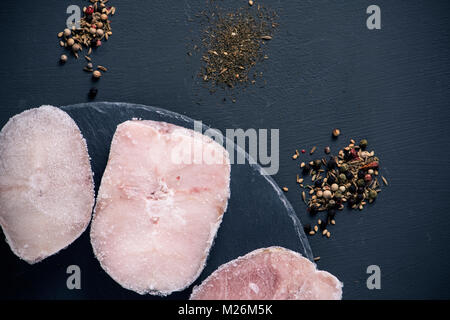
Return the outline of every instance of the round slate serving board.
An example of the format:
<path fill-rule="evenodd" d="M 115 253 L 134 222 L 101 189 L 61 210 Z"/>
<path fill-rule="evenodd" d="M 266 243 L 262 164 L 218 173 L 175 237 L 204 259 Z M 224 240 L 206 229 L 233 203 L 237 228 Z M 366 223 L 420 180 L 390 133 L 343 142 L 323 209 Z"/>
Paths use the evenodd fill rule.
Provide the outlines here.
<path fill-rule="evenodd" d="M 285 247 L 299 252 L 311 260 L 312 253 L 300 222 L 292 207 L 280 189 L 270 177 L 261 174 L 261 166 L 247 162 L 243 164 L 233 164 L 231 172 L 231 195 L 225 215 L 203 272 L 194 284 L 198 284 L 222 264 L 258 248 L 276 245 Z M 84 234 L 65 250 L 35 265 L 29 265 L 18 258 L 6 246 L 2 246 L 0 254 L 2 258 L 1 270 L 3 275 L 9 275 L 2 280 L 0 295 L 4 298 L 49 298 L 64 299 L 68 298 L 99 299 L 158 298 L 150 295 L 142 296 L 123 288 L 108 276 L 94 256 L 90 242 L 89 228 Z M 133 118 L 168 122 L 194 130 L 194 120 L 182 115 L 158 108 L 134 104 L 101 102 L 80 104 L 62 107 L 76 122 L 87 142 L 97 191 L 107 162 L 111 140 L 118 124 Z M 81 290 L 69 290 L 65 284 L 69 275 L 65 272 L 70 265 L 80 266 L 82 286 Z M 178 299 L 187 299 L 192 291 L 192 286 L 184 291 L 172 294 L 167 298 Z M 234 153 L 245 152 L 234 144 Z M 203 131 L 209 128 L 203 125 Z"/>

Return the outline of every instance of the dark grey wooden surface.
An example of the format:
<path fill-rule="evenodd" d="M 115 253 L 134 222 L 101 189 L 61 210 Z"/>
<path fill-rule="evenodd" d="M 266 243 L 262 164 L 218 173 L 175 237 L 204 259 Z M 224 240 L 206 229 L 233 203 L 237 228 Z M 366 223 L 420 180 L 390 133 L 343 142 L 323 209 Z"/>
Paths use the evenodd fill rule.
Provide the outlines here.
<path fill-rule="evenodd" d="M 339 214 L 332 239 L 311 238 L 310 243 L 316 256 L 321 256 L 318 266 L 335 274 L 345 283 L 344 299 L 450 298 L 450 267 L 448 202 L 449 196 L 449 144 L 450 24 L 450 2 L 443 1 L 265 1 L 280 12 L 280 29 L 268 46 L 269 60 L 264 63 L 266 86 L 250 88 L 236 95 L 237 101 L 233 103 L 220 92 L 212 95 L 196 83 L 199 61 L 188 57 L 186 47 L 197 27 L 186 20 L 203 7 L 204 1 L 110 1 L 118 7 L 118 14 L 113 18 L 113 38 L 94 54 L 95 61 L 111 69 L 96 85 L 99 89 L 98 101 L 121 101 L 157 106 L 190 116 L 216 128 L 280 128 L 280 171 L 274 178 L 279 184 L 290 187 L 288 197 L 304 223 L 309 220 L 295 185 L 296 166 L 290 157 L 294 149 L 330 145 L 337 148 L 352 138 L 366 138 L 381 158 L 384 174 L 390 181 L 375 204 L 362 212 L 345 211 Z M 12 116 L 26 109 L 44 104 L 65 105 L 87 101 L 86 94 L 92 84 L 81 68 L 82 62 L 71 60 L 62 68 L 57 63 L 61 51 L 56 35 L 64 26 L 67 1 L 4 1 L 0 7 L 0 99 L 0 128 Z M 28 285 L 23 297 L 58 298 L 53 292 L 60 292 L 59 285 L 65 286 L 65 265 L 60 264 L 49 278 L 55 280 L 44 290 Z M 370 31 L 365 27 L 366 8 L 371 4 L 380 5 L 382 12 L 382 30 Z M 379 265 L 382 273 L 382 289 L 370 291 L 366 287 L 366 267 L 373 264 Z M 85 236 L 62 253 L 80 265 L 92 259 L 91 254 L 81 255 Z M 340 127 L 343 133 L 338 141 L 330 141 L 331 127 Z M 13 266 L 0 264 L 0 278 L 7 278 Z M 11 254 L 3 240 L 0 245 L 1 256 Z M 37 266 L 33 277 L 37 280 L 43 277 Z M 1 297 L 8 297 L 8 288 L 1 288 Z M 102 288 L 90 288 L 97 298 Z M 130 298 L 126 291 L 115 298 Z M 97 275 L 87 274 L 88 281 Z"/>

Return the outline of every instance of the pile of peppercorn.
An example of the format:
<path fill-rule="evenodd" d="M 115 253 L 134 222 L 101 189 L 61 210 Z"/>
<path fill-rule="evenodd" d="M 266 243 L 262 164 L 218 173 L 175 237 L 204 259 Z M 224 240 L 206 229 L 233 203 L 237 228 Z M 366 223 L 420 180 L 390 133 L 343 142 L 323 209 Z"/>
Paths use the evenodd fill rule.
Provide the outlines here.
<path fill-rule="evenodd" d="M 377 198 L 378 194 L 381 190 L 378 180 L 379 172 L 379 159 L 375 155 L 374 151 L 367 151 L 368 143 L 366 139 L 362 139 L 358 145 L 354 140 L 350 140 L 350 144 L 339 151 L 337 156 L 328 156 L 324 158 L 311 161 L 308 163 L 302 162 L 300 166 L 301 167 L 303 176 L 311 176 L 312 185 L 303 185 L 304 178 L 297 177 L 297 182 L 308 191 L 302 191 L 302 197 L 307 205 L 307 210 L 311 216 L 315 216 L 319 213 L 323 212 L 327 213 L 326 218 L 318 220 L 318 225 L 312 227 L 309 225 L 305 226 L 305 231 L 312 236 L 321 230 L 323 235 L 330 237 L 330 233 L 327 228 L 330 224 L 334 225 L 337 210 L 342 210 L 347 206 L 351 209 L 356 209 L 363 210 L 366 204 L 371 203 Z M 328 146 L 325 150 L 326 154 L 330 153 L 330 149 Z M 387 185 L 387 180 L 381 176 L 382 181 Z"/>
<path fill-rule="evenodd" d="M 88 61 L 83 70 L 92 74 L 93 79 L 98 79 L 102 76 L 102 72 L 106 72 L 107 68 L 100 65 L 94 67 L 91 56 L 92 48 L 96 48 L 101 46 L 103 41 L 108 40 L 112 33 L 110 21 L 110 16 L 114 15 L 116 11 L 116 7 L 110 7 L 106 5 L 109 0 L 90 0 L 91 5 L 83 8 L 84 14 L 79 23 L 79 27 L 75 26 L 68 28 L 58 34 L 61 46 L 70 50 L 77 59 L 84 47 L 88 50 L 84 57 Z M 64 64 L 68 59 L 68 55 L 64 54 L 60 58 L 60 62 Z M 94 88 L 89 91 L 90 98 L 95 96 L 98 90 Z"/>

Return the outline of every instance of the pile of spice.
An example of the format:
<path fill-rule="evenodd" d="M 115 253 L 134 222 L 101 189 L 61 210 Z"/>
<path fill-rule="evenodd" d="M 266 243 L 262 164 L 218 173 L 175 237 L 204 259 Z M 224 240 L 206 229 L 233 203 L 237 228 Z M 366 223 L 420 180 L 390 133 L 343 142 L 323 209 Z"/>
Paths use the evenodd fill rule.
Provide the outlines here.
<path fill-rule="evenodd" d="M 83 8 L 83 16 L 80 21 L 78 29 L 75 25 L 70 29 L 67 28 L 58 34 L 58 38 L 60 38 L 60 45 L 65 48 L 71 51 L 74 56 L 77 60 L 84 48 L 87 52 L 84 56 L 87 62 L 83 69 L 85 71 L 91 73 L 94 79 L 98 79 L 102 77 L 102 72 L 106 72 L 107 68 L 100 65 L 94 66 L 91 56 L 93 48 L 97 48 L 101 46 L 103 41 L 107 41 L 112 34 L 110 20 L 110 16 L 114 15 L 116 11 L 116 7 L 107 6 L 108 0 L 88 0 L 92 4 Z M 92 97 L 96 95 L 98 89 L 92 88 L 88 94 Z M 61 63 L 65 63 L 68 59 L 68 55 L 64 54 L 60 58 Z"/>
<path fill-rule="evenodd" d="M 328 227 L 336 223 L 336 212 L 346 206 L 351 209 L 363 210 L 366 205 L 375 201 L 381 191 L 381 185 L 378 178 L 387 186 L 387 180 L 379 174 L 379 160 L 374 151 L 367 151 L 368 142 L 365 138 L 357 144 L 352 138 L 349 144 L 338 152 L 337 156 L 332 156 L 330 147 L 325 147 L 324 152 L 327 156 L 307 162 L 301 162 L 300 167 L 302 171 L 301 175 L 297 175 L 297 183 L 307 191 L 302 191 L 302 198 L 307 206 L 307 210 L 312 217 L 322 213 L 326 213 L 326 215 L 318 219 L 316 226 L 305 225 L 305 232 L 310 235 L 314 235 L 319 232 L 328 238 L 332 235 Z M 332 135 L 336 138 L 341 133 L 338 129 L 334 129 Z M 304 184 L 306 177 L 311 177 L 311 185 Z M 294 161 L 299 158 L 300 152 L 296 151 L 293 157 Z M 310 150 L 310 156 L 316 152 L 316 146 Z M 302 149 L 302 153 L 307 152 Z"/>
<path fill-rule="evenodd" d="M 203 66 L 199 75 L 205 82 L 209 83 L 213 86 L 220 86 L 224 85 L 232 88 L 239 84 L 255 84 L 257 78 L 263 74 L 252 68 L 259 62 L 269 57 L 264 52 L 264 46 L 266 42 L 272 39 L 274 31 L 277 26 L 275 13 L 259 4 L 254 5 L 254 1 L 250 0 L 248 6 L 240 8 L 231 12 L 216 6 L 202 12 L 201 17 L 202 15 L 208 23 L 203 31 L 202 44 L 204 51 L 202 55 Z"/>

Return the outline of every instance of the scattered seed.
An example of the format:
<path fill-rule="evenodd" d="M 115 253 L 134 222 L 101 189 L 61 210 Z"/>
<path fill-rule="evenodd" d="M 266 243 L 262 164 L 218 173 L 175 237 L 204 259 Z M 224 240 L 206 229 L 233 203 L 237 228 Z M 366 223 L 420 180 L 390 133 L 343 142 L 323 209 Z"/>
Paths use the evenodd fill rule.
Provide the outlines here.
<path fill-rule="evenodd" d="M 329 231 L 326 233 L 327 238 L 330 238 L 331 234 Z"/>
<path fill-rule="evenodd" d="M 310 230 L 309 235 L 315 235 L 315 231 L 311 231 Z"/>
<path fill-rule="evenodd" d="M 322 258 L 320 257 L 314 257 L 314 261 L 316 261 L 316 262 L 320 260 Z"/>
<path fill-rule="evenodd" d="M 319 228 L 318 227 L 316 224 L 314 227 L 314 231 L 317 232 Z"/>
<path fill-rule="evenodd" d="M 334 130 L 333 128 L 332 134 L 334 138 L 335 136 L 335 138 L 339 136 L 340 134 L 340 130 L 336 128 Z"/>
<path fill-rule="evenodd" d="M 388 182 L 386 178 L 383 176 L 381 176 L 383 183 L 387 186 L 388 186 Z"/>
<path fill-rule="evenodd" d="M 109 71 L 108 70 L 106 67 L 99 65 L 98 64 L 97 68 L 105 72 Z"/>
<path fill-rule="evenodd" d="M 93 77 L 97 79 L 99 79 L 102 75 L 100 71 L 96 70 L 93 72 Z"/>
<path fill-rule="evenodd" d="M 287 187 L 283 187 L 282 189 L 284 192 L 288 192 L 288 188 Z"/>
<path fill-rule="evenodd" d="M 311 155 L 315 152 L 316 148 L 316 146 L 314 146 L 310 151 L 310 155 Z"/>

